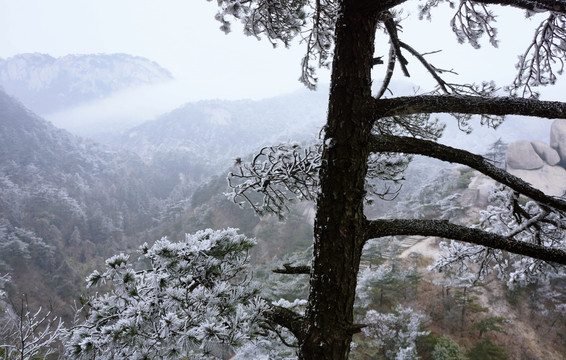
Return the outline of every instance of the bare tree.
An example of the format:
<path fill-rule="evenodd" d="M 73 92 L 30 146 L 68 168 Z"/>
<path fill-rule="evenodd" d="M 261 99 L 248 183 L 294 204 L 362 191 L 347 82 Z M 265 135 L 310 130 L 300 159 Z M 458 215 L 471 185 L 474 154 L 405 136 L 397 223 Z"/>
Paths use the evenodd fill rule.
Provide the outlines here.
<path fill-rule="evenodd" d="M 7 309 L 1 319 L 4 323 L 0 327 L 0 355 L 2 359 L 11 360 L 26 360 L 35 359 L 39 356 L 46 357 L 57 352 L 58 350 L 56 345 L 64 329 L 63 323 L 59 317 L 54 316 L 51 310 L 43 311 L 41 307 L 36 311 L 30 310 L 25 294 L 22 298 L 20 306 L 18 310 Z"/>
<path fill-rule="evenodd" d="M 478 48 L 480 36 L 487 36 L 492 45 L 497 46 L 497 34 L 491 9 L 493 5 L 511 6 L 526 10 L 528 15 L 544 12 L 548 14 L 520 59 L 516 80 L 508 87 L 511 97 L 496 97 L 496 85 L 490 82 L 475 84 L 453 84 L 442 79 L 445 71 L 428 62 L 427 57 L 402 39 L 399 11 L 406 0 L 250 0 L 246 1 L 218 0 L 220 10 L 218 16 L 224 31 L 230 30 L 230 17 L 243 21 L 246 33 L 289 45 L 294 37 L 301 37 L 308 47 L 302 63 L 302 81 L 309 87 L 316 86 L 316 66 L 331 66 L 332 73 L 327 122 L 324 128 L 320 157 L 310 150 L 301 155 L 284 158 L 292 166 L 268 166 L 258 169 L 258 158 L 239 175 L 245 185 L 264 194 L 264 203 L 254 203 L 256 209 L 282 211 L 287 197 L 315 198 L 317 207 L 312 264 L 310 268 L 310 293 L 306 313 L 302 315 L 274 308 L 265 314 L 274 322 L 289 329 L 297 338 L 300 359 L 344 359 L 348 357 L 352 336 L 365 326 L 354 323 L 353 308 L 357 279 L 364 245 L 370 239 L 394 235 L 415 235 L 436 236 L 473 244 L 495 251 L 504 251 L 532 258 L 539 264 L 564 265 L 566 261 L 564 238 L 566 199 L 547 195 L 518 178 L 495 166 L 481 156 L 436 143 L 441 129 L 435 123 L 423 121 L 432 113 L 453 113 L 464 130 L 471 115 L 480 115 L 486 125 L 497 125 L 505 115 L 522 115 L 543 118 L 566 118 L 566 103 L 538 100 L 536 86 L 552 84 L 563 67 L 566 0 L 486 0 L 449 2 L 455 12 L 450 24 L 459 41 Z M 532 200 L 527 208 L 516 201 L 518 195 L 510 196 L 501 210 L 516 219 L 494 229 L 457 225 L 444 220 L 384 219 L 368 219 L 364 214 L 364 202 L 367 197 L 369 176 L 381 176 L 388 181 L 398 180 L 400 172 L 383 161 L 398 153 L 423 155 L 468 166 L 492 178 L 511 189 L 511 194 L 519 194 Z M 397 70 L 409 77 L 410 57 L 434 78 L 438 86 L 430 94 L 385 98 L 392 74 Z M 382 63 L 387 67 L 380 91 L 372 94 L 372 69 Z M 427 18 L 443 0 L 426 0 L 420 7 L 420 18 Z M 376 42 L 376 32 L 386 32 L 390 44 Z M 234 200 L 239 201 L 246 192 L 235 183 Z M 383 53 L 384 47 L 389 47 L 389 60 L 383 61 L 378 55 Z M 298 176 L 294 169 L 312 172 Z M 278 177 L 287 171 L 287 179 Z M 493 256 L 486 264 L 498 259 Z"/>

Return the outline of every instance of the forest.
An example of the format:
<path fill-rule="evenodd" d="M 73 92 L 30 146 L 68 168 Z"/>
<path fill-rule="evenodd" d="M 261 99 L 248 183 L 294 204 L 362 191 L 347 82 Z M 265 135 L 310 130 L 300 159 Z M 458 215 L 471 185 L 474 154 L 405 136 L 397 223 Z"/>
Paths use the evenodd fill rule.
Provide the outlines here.
<path fill-rule="evenodd" d="M 243 1 L 219 0 L 216 18 L 225 33 L 238 26 L 248 35 L 291 47 L 297 38 L 307 48 L 299 69 L 301 83 L 313 91 L 318 85 L 317 68 L 331 70 L 329 90 L 256 101 L 205 101 L 191 103 L 118 134 L 98 134 L 96 141 L 61 130 L 38 114 L 46 103 L 20 100 L 17 91 L 31 91 L 37 65 L 49 70 L 62 104 L 77 103 L 77 88 L 85 87 L 84 102 L 116 92 L 112 63 L 129 70 L 124 87 L 168 81 L 171 73 L 150 61 L 121 54 L 57 58 L 28 54 L 1 61 L 8 75 L 16 63 L 20 72 L 0 92 L 0 289 L 3 324 L 0 330 L 0 356 L 7 359 L 63 358 L 68 359 L 436 359 L 562 359 L 566 351 L 564 336 L 565 193 L 566 173 L 566 106 L 558 95 L 542 91 L 556 84 L 562 71 L 565 2 L 501 1 L 421 2 L 416 13 L 403 14 L 407 1 L 334 0 Z M 457 71 L 441 69 L 404 39 L 403 24 L 432 17 L 445 4 L 451 9 L 450 27 L 459 42 L 481 53 L 484 41 L 497 48 L 496 10 L 502 5 L 522 10 L 511 14 L 513 21 L 538 21 L 515 65 L 494 62 L 494 66 L 515 67 L 514 81 L 499 86 L 479 74 L 474 83 L 451 82 Z M 434 81 L 430 90 L 409 90 L 397 79 L 421 71 Z M 87 65 L 102 74 L 96 83 L 81 70 Z M 496 135 L 490 142 L 474 127 L 479 125 Z M 535 137 L 541 122 L 552 123 L 541 137 Z M 67 73 L 56 61 L 77 63 Z M 505 129 L 521 132 L 513 138 Z M 429 46 L 443 46 L 428 38 Z"/>

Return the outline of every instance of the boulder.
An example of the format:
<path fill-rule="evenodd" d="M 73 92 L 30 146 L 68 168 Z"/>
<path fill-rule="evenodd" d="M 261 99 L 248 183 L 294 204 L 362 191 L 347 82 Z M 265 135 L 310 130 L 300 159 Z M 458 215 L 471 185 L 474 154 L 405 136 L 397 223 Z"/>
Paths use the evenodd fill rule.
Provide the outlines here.
<path fill-rule="evenodd" d="M 541 141 L 532 141 L 531 144 L 536 153 L 549 165 L 554 166 L 560 163 L 561 159 L 557 151 L 550 146 L 546 143 Z"/>
<path fill-rule="evenodd" d="M 562 165 L 566 164 L 566 120 L 558 119 L 553 122 L 551 126 L 550 133 L 550 146 L 557 151 L 561 159 Z"/>
<path fill-rule="evenodd" d="M 550 196 L 564 196 L 566 189 L 566 169 L 560 166 L 551 166 L 545 164 L 541 169 L 535 170 L 508 169 L 511 174 L 521 178 L 546 194 Z"/>
<path fill-rule="evenodd" d="M 533 147 L 529 141 L 523 140 L 522 140 L 509 144 L 506 154 L 506 162 L 508 166 L 514 169 L 532 170 L 541 168 L 545 164 L 541 157 L 536 153 Z"/>

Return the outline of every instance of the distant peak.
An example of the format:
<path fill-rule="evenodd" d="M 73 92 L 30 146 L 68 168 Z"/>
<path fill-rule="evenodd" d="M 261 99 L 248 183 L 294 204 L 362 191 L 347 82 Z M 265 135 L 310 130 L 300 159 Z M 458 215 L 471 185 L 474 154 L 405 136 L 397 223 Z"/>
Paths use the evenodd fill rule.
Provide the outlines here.
<path fill-rule="evenodd" d="M 143 85 L 150 85 L 172 80 L 173 77 L 169 71 L 155 62 L 143 57 L 120 53 L 112 54 L 71 54 L 56 58 L 48 54 L 36 53 L 25 53 L 13 56 L 0 62 L 0 84 L 6 92 L 20 99 L 26 106 L 39 113 L 47 113 L 60 110 L 66 107 L 74 106 L 80 103 L 109 96 L 113 92 Z"/>

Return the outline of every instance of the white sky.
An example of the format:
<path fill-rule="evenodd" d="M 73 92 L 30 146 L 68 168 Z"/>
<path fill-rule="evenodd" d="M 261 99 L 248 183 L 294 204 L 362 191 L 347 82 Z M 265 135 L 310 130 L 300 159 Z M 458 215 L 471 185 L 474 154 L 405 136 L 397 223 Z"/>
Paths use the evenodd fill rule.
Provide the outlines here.
<path fill-rule="evenodd" d="M 243 35 L 238 27 L 227 36 L 218 29 L 219 25 L 214 19 L 217 3 L 200 0 L 0 0 L 0 57 L 6 58 L 23 52 L 41 52 L 60 57 L 71 53 L 125 53 L 146 57 L 157 62 L 172 72 L 176 78 L 189 82 L 196 91 L 191 97 L 210 98 L 227 98 L 264 97 L 302 87 L 297 80 L 299 73 L 299 62 L 305 48 L 300 45 L 287 49 L 281 46 L 274 50 L 266 40 L 259 41 Z M 517 26 L 517 19 L 501 17 L 499 26 L 501 46 L 496 52 L 487 45 L 477 52 L 466 45 L 457 45 L 448 23 L 449 19 L 441 15 L 444 11 L 433 12 L 433 24 L 426 21 L 404 21 L 403 39 L 417 49 L 423 51 L 446 49 L 443 53 L 430 57 L 442 67 L 454 67 L 461 75 L 477 74 L 478 65 L 488 72 L 488 77 L 498 77 L 507 82 L 511 79 L 515 57 L 522 51 L 532 36 L 531 29 L 537 22 L 526 21 L 526 25 Z M 415 59 L 410 58 L 412 75 L 417 76 L 421 71 Z M 322 72 L 321 79 L 328 81 L 327 73 Z M 382 53 L 387 54 L 388 45 L 384 44 Z"/>
<path fill-rule="evenodd" d="M 158 63 L 172 72 L 176 78 L 191 84 L 192 92 L 187 98 L 253 98 L 270 96 L 300 88 L 298 81 L 301 49 L 279 47 L 275 51 L 267 41 L 243 36 L 238 28 L 228 36 L 219 30 L 219 24 L 214 18 L 217 4 L 201 0 L 0 0 L 0 57 L 5 58 L 24 52 L 39 52 L 58 57 L 73 53 L 126 53 L 145 57 Z"/>
<path fill-rule="evenodd" d="M 240 27 L 234 27 L 232 34 L 226 35 L 218 29 L 219 24 L 214 18 L 217 3 L 203 0 L 0 0 L 0 57 L 5 58 L 24 52 L 39 52 L 58 57 L 69 54 L 108 53 L 125 53 L 145 57 L 158 63 L 172 72 L 178 81 L 175 86 L 158 90 L 169 95 L 170 102 L 166 106 L 172 108 L 188 101 L 217 98 L 226 99 L 259 98 L 270 97 L 302 88 L 298 80 L 304 46 L 300 45 L 287 49 L 282 46 L 274 50 L 265 39 L 261 41 L 242 35 Z M 445 6 L 433 13 L 433 22 L 416 20 L 416 15 L 403 23 L 402 39 L 421 52 L 444 50 L 427 58 L 434 64 L 443 69 L 453 69 L 460 74 L 460 78 L 447 78 L 453 81 L 480 82 L 484 80 L 495 80 L 499 86 L 512 82 L 516 58 L 528 45 L 538 21 L 525 20 L 521 11 L 504 8 L 498 22 L 500 49 L 494 49 L 485 41 L 481 50 L 474 50 L 468 45 L 458 45 L 449 25 L 451 11 Z M 414 58 L 408 55 L 411 81 L 431 83 L 430 78 Z M 145 108 L 150 101 L 140 104 L 138 93 L 129 97 L 137 98 L 136 107 L 149 118 L 163 111 L 163 107 L 153 110 Z M 546 92 L 545 97 L 564 101 L 560 87 Z M 381 37 L 376 54 L 386 55 L 388 51 L 387 39 Z M 132 111 L 125 106 L 127 96 L 118 101 L 122 112 Z M 320 76 L 322 82 L 329 82 L 328 71 L 321 71 Z M 408 4 L 414 7 L 420 2 L 414 0 Z M 69 113 L 67 118 L 75 118 L 77 113 Z"/>

